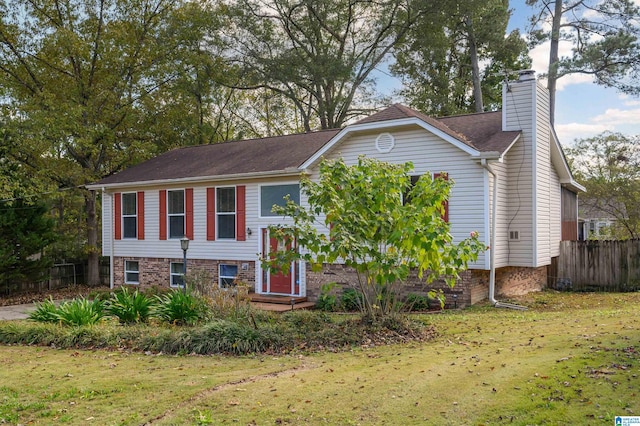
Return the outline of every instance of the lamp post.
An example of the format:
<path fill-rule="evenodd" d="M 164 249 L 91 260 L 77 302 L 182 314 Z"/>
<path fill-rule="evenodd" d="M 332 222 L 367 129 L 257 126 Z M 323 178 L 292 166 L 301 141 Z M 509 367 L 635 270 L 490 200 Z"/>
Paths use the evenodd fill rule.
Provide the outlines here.
<path fill-rule="evenodd" d="M 184 293 L 186 294 L 187 289 L 185 288 L 187 287 L 186 283 L 187 263 L 187 251 L 189 247 L 189 242 L 190 240 L 185 236 L 183 236 L 180 240 L 181 249 L 183 250 L 183 285 Z"/>

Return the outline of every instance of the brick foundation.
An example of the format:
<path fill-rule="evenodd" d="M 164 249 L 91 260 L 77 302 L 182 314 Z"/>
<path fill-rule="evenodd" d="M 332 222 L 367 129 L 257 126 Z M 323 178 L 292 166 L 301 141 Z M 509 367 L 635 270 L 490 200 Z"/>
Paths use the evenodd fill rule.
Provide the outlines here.
<path fill-rule="evenodd" d="M 460 273 L 460 278 L 452 289 L 442 280 L 437 280 L 427 285 L 413 273 L 399 292 L 403 298 L 411 293 L 424 295 L 432 289 L 441 290 L 445 296 L 445 307 L 466 307 L 477 303 L 488 298 L 489 290 L 489 271 L 483 270 L 468 270 Z M 496 269 L 496 296 L 514 296 L 542 290 L 546 286 L 547 266 L 537 268 L 509 267 Z M 313 301 L 317 300 L 323 284 L 334 282 L 341 288 L 335 291 L 339 294 L 346 288 L 357 288 L 357 276 L 354 270 L 340 265 L 331 265 L 325 264 L 322 272 L 312 272 L 308 265 L 306 274 L 307 288 L 307 297 Z"/>
<path fill-rule="evenodd" d="M 162 258 L 114 257 L 114 287 L 119 287 L 124 285 L 124 260 L 139 261 L 139 282 L 138 286 L 141 288 L 147 288 L 155 286 L 162 287 L 170 287 L 170 263 L 175 262 L 182 263 L 183 259 Z M 238 279 L 253 285 L 255 282 L 255 261 L 239 261 L 187 259 L 187 275 L 195 274 L 202 272 L 206 273 L 212 280 L 212 285 L 219 283 L 219 265 L 223 264 L 238 265 Z M 242 270 L 243 263 L 249 267 L 245 270 Z"/>
<path fill-rule="evenodd" d="M 411 293 L 424 295 L 432 289 L 441 290 L 445 296 L 445 306 L 450 307 L 466 307 L 477 303 L 488 298 L 489 286 L 489 270 L 468 270 L 463 272 L 453 288 L 448 287 L 443 280 L 437 280 L 428 285 L 418 278 L 416 274 L 412 274 L 399 292 L 403 298 Z M 507 297 L 520 295 L 544 289 L 547 281 L 547 266 L 537 268 L 513 267 L 500 268 L 496 270 L 496 297 Z M 124 285 L 124 260 L 135 260 L 139 261 L 139 288 L 146 288 L 155 286 L 170 287 L 170 262 L 182 262 L 182 259 L 154 258 L 115 257 L 114 262 L 114 286 L 118 287 Z M 337 282 L 339 289 L 334 290 L 338 293 L 349 287 L 357 288 L 357 275 L 353 269 L 338 264 L 325 264 L 321 272 L 312 272 L 308 264 L 306 271 L 306 295 L 311 302 L 317 300 L 323 284 Z M 232 264 L 238 266 L 238 279 L 246 282 L 252 287 L 256 284 L 255 261 L 237 261 L 188 259 L 188 274 L 204 272 L 210 277 L 213 285 L 218 283 L 219 264 Z M 243 263 L 249 267 L 242 271 Z"/>

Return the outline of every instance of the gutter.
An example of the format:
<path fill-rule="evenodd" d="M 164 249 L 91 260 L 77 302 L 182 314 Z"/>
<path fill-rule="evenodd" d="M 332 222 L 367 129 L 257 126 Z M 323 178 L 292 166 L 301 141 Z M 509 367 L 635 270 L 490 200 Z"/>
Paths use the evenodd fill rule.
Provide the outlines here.
<path fill-rule="evenodd" d="M 301 173 L 301 169 L 294 167 L 283 170 L 260 172 L 255 172 L 243 173 L 215 176 L 203 176 L 176 178 L 161 179 L 157 180 L 141 181 L 124 182 L 108 184 L 103 184 L 97 183 L 84 186 L 89 189 L 106 189 L 136 187 L 134 188 L 162 186 L 168 184 L 190 183 L 213 182 L 232 180 L 246 180 L 267 177 L 284 177 L 299 176 Z"/>
<path fill-rule="evenodd" d="M 497 175 L 488 163 L 486 159 L 481 159 L 481 166 L 487 170 L 493 177 L 493 188 L 491 212 L 492 221 L 490 235 L 490 264 L 489 301 L 497 308 L 506 308 L 518 310 L 527 310 L 527 308 L 523 306 L 502 302 L 495 299 L 495 249 L 496 245 L 497 201 L 497 195 L 498 179 Z"/>

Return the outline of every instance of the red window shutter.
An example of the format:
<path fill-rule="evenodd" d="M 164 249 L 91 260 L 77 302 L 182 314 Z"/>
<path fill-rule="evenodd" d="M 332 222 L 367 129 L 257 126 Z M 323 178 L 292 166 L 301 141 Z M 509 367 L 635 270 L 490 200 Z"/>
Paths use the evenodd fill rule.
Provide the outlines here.
<path fill-rule="evenodd" d="M 186 188 L 185 191 L 185 227 L 185 234 L 188 239 L 193 240 L 194 238 L 194 209 L 193 188 Z"/>
<path fill-rule="evenodd" d="M 236 241 L 246 241 L 246 209 L 245 205 L 246 203 L 245 196 L 246 192 L 246 188 L 244 185 L 236 187 Z"/>
<path fill-rule="evenodd" d="M 449 204 L 448 200 L 447 200 L 443 202 L 444 209 L 443 220 L 448 223 L 449 221 Z M 448 174 L 443 172 L 444 173 L 434 173 L 434 179 L 441 178 L 446 181 L 448 181 Z"/>
<path fill-rule="evenodd" d="M 167 238 L 167 190 L 160 190 L 159 193 L 159 240 L 166 240 Z"/>
<path fill-rule="evenodd" d="M 207 188 L 206 200 L 207 208 L 206 215 L 207 241 L 214 241 L 216 232 L 215 231 L 216 216 L 215 193 L 215 188 Z"/>
<path fill-rule="evenodd" d="M 137 236 L 138 240 L 144 240 L 145 236 L 144 221 L 144 193 L 145 192 L 141 191 L 137 193 L 137 225 L 138 227 L 137 232 Z"/>
<path fill-rule="evenodd" d="M 114 238 L 119 241 L 122 237 L 122 222 L 121 193 L 114 193 L 114 203 L 113 207 L 114 211 Z"/>

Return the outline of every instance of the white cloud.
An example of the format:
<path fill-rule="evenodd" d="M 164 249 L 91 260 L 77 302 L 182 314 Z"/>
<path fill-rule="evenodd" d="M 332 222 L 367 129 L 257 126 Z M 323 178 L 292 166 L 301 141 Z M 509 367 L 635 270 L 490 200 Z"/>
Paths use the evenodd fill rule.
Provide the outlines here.
<path fill-rule="evenodd" d="M 637 124 L 640 119 L 640 108 L 624 110 L 619 109 L 615 108 L 609 108 L 602 114 L 596 116 L 592 118 L 592 122 L 601 124 L 605 123 L 609 125 L 622 125 Z"/>
<path fill-rule="evenodd" d="M 550 46 L 550 42 L 548 41 L 531 50 L 529 53 L 532 59 L 532 68 L 538 73 L 546 73 L 548 69 Z M 593 83 L 593 77 L 589 75 L 579 74 L 573 74 L 562 77 L 558 80 L 556 90 L 561 91 L 567 86 L 575 84 Z M 562 40 L 559 45 L 559 56 L 564 57 L 571 56 L 571 43 Z M 541 82 L 546 85 L 546 79 L 540 79 Z"/>
<path fill-rule="evenodd" d="M 564 145 L 572 145 L 575 139 L 587 138 L 595 136 L 607 130 L 613 130 L 613 126 L 602 124 L 574 123 L 570 123 L 566 124 L 557 124 L 554 126 L 560 142 Z"/>

